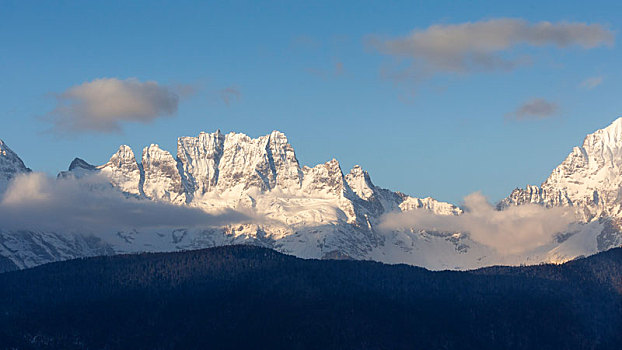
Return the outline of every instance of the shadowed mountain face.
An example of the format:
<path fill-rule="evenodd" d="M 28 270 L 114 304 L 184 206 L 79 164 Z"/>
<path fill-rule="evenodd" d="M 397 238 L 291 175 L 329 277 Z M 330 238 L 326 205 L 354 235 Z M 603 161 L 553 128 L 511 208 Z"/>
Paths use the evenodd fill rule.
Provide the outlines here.
<path fill-rule="evenodd" d="M 587 349 L 615 349 L 622 341 L 622 248 L 564 264 L 526 267 L 498 267 L 466 272 L 433 272 L 420 268 L 360 261 L 304 260 L 263 248 L 248 246 L 229 246 L 196 251 L 101 257 L 48 264 L 31 269 L 0 274 L 0 343 L 5 348 L 36 349 L 142 349 L 200 348 L 377 349 Z"/>

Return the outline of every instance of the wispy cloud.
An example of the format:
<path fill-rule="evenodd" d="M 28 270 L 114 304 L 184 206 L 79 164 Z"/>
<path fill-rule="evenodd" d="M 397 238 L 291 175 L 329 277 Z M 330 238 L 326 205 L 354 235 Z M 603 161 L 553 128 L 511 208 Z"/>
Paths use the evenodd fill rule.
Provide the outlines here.
<path fill-rule="evenodd" d="M 559 48 L 565 48 L 573 46 L 589 49 L 604 45 L 613 45 L 615 33 L 600 24 L 589 24 L 577 22 L 545 22 L 531 23 L 521 19 L 501 18 L 483 21 L 431 26 L 425 29 L 419 29 L 404 37 L 387 39 L 373 37 L 368 41 L 372 47 L 384 54 L 408 59 L 417 70 L 428 74 L 443 73 L 464 73 L 480 71 L 509 70 L 532 61 L 527 56 L 507 57 L 504 53 L 520 46 L 529 46 L 536 47 L 551 46 Z"/>
<path fill-rule="evenodd" d="M 467 232 L 473 240 L 496 250 L 502 254 L 518 254 L 552 242 L 555 235 L 566 230 L 576 219 L 571 208 L 558 207 L 554 208 L 547 208 L 536 205 L 529 205 L 513 206 L 501 211 L 496 210 L 481 193 L 473 193 L 464 198 L 465 213 L 456 216 L 452 215 L 436 215 L 426 210 L 414 210 L 397 213 L 391 213 L 383 216 L 380 228 L 385 230 L 406 229 L 427 230 L 445 232 Z"/>
<path fill-rule="evenodd" d="M 177 112 L 179 101 L 179 95 L 174 88 L 158 84 L 154 81 L 142 82 L 134 78 L 122 80 L 115 78 L 101 78 L 72 87 L 61 93 L 55 95 L 57 102 L 56 107 L 44 118 L 53 124 L 53 131 L 61 133 L 84 132 L 102 132 L 107 133 L 120 131 L 124 122 L 135 122 L 148 123 L 158 118 L 173 115 Z M 185 87 L 181 92 L 186 95 L 195 92 Z"/>
<path fill-rule="evenodd" d="M 225 88 L 218 91 L 220 98 L 227 106 L 229 106 L 234 102 L 238 101 L 239 100 L 241 96 L 241 92 L 237 87 L 233 86 L 230 86 Z"/>
<path fill-rule="evenodd" d="M 603 84 L 602 83 L 604 79 L 602 76 L 597 76 L 593 77 L 590 77 L 581 82 L 580 86 L 583 88 L 590 90 L 595 88 L 601 84 Z"/>
<path fill-rule="evenodd" d="M 543 119 L 548 118 L 556 114 L 559 108 L 557 104 L 553 102 L 548 101 L 542 98 L 534 98 L 527 101 L 522 104 L 513 112 L 506 114 L 506 119 L 524 120 L 537 119 Z"/>

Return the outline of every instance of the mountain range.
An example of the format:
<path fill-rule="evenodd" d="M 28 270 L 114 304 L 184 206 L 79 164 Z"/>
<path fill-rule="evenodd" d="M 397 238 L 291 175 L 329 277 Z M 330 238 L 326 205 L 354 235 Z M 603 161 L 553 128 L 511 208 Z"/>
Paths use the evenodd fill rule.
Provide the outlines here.
<path fill-rule="evenodd" d="M 243 243 L 259 245 L 304 258 L 373 260 L 388 263 L 404 263 L 434 269 L 468 269 L 499 264 L 518 265 L 523 264 L 560 263 L 622 245 L 622 117 L 607 127 L 588 135 L 581 146 L 575 148 L 541 185 L 516 189 L 495 207 L 501 213 L 516 207 L 568 208 L 577 216 L 575 222 L 537 247 L 509 254 L 501 253 L 467 230 L 437 230 L 428 228 L 383 226 L 388 214 L 426 213 L 440 219 L 460 217 L 468 213 L 469 209 L 428 198 L 419 198 L 375 186 L 367 172 L 357 165 L 345 174 L 336 159 L 311 167 L 300 165 L 293 148 L 283 133 L 276 131 L 256 139 L 240 133 L 201 133 L 196 137 L 179 137 L 176 156 L 154 144 L 144 148 L 139 162 L 132 148 L 122 145 L 106 164 L 93 165 L 79 158 L 74 159 L 67 170 L 59 173 L 56 182 L 74 182 L 79 186 L 81 180 L 92 177 L 105 178 L 111 189 L 132 201 L 156 203 L 210 213 L 221 213 L 228 210 L 244 214 L 248 220 L 202 225 L 190 223 L 172 227 L 123 227 L 101 235 L 89 227 L 60 229 L 6 228 L 0 226 L 0 269 L 7 270 L 31 267 L 49 262 L 79 257 L 151 251 L 177 251 Z M 0 192 L 9 192 L 16 178 L 34 174 L 5 143 L 0 140 Z M 83 186 L 80 191 L 94 190 Z"/>

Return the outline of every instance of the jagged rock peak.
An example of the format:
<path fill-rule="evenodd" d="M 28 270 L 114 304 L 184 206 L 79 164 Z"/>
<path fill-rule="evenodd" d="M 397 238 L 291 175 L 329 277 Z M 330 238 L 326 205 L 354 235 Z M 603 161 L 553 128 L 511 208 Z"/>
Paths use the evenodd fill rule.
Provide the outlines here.
<path fill-rule="evenodd" d="M 184 186 L 192 196 L 199 196 L 212 191 L 246 190 L 255 188 L 265 192 L 277 187 L 284 189 L 300 188 L 303 175 L 295 155 L 294 148 L 289 144 L 286 135 L 276 130 L 267 135 L 256 138 L 252 138 L 245 134 L 232 132 L 224 135 L 218 130 L 213 133 L 202 132 L 196 137 L 178 137 L 177 157 Z"/>
<path fill-rule="evenodd" d="M 274 186 L 282 189 L 293 188 L 298 188 L 301 186 L 303 174 L 296 156 L 295 151 L 289 142 L 285 134 L 279 131 L 274 130 L 269 136 L 269 147 L 266 149 L 269 163 L 276 176 Z"/>
<path fill-rule="evenodd" d="M 324 164 L 327 166 L 333 168 L 339 168 L 339 171 L 341 171 L 341 169 L 339 161 L 336 159 L 334 158 Z"/>
<path fill-rule="evenodd" d="M 167 151 L 160 148 L 161 147 L 157 144 L 150 144 L 150 145 L 144 148 L 143 151 L 143 155 L 147 153 L 165 153 L 170 155 L 170 152 Z"/>
<path fill-rule="evenodd" d="M 4 167 L 11 166 L 11 168 L 19 172 L 29 172 L 31 169 L 27 168 L 21 159 L 4 141 L 0 139 L 0 159 L 1 165 L 0 171 L 4 170 Z"/>
<path fill-rule="evenodd" d="M 375 186 L 372 182 L 370 177 L 367 171 L 363 170 L 359 165 L 355 165 L 351 170 L 349 174 L 345 176 L 347 182 L 350 187 L 361 199 L 368 200 L 374 195 L 375 191 Z"/>
<path fill-rule="evenodd" d="M 593 133 L 587 136 L 584 142 L 584 147 L 588 147 L 592 145 L 589 141 L 596 140 L 611 146 L 615 146 L 619 147 L 622 146 L 622 117 L 620 117 L 615 120 L 608 126 Z"/>
<path fill-rule="evenodd" d="M 279 140 L 285 143 L 289 142 L 288 141 L 287 136 L 283 133 L 277 130 L 273 130 L 269 135 L 270 138 L 272 139 Z"/>
<path fill-rule="evenodd" d="M 72 171 L 75 169 L 96 170 L 96 166 L 90 164 L 84 160 L 76 157 L 71 163 L 69 166 L 68 171 Z"/>
<path fill-rule="evenodd" d="M 517 205 L 529 203 L 540 204 L 547 206 L 572 206 L 577 208 L 578 215 L 586 222 L 606 216 L 619 217 L 622 213 L 621 209 L 622 199 L 620 195 L 622 188 L 622 118 L 618 118 L 608 126 L 586 136 L 582 146 L 574 147 L 571 152 L 563 162 L 553 170 L 549 177 L 539 186 L 528 186 L 524 189 L 515 190 L 499 204 L 500 209 L 509 205 Z"/>
<path fill-rule="evenodd" d="M 153 144 L 143 149 L 142 160 L 144 179 L 142 186 L 143 192 L 146 196 L 152 199 L 169 201 L 179 203 L 184 202 L 186 198 L 184 192 L 181 176 L 177 167 L 177 162 L 169 152 L 160 148 L 157 144 Z"/>
<path fill-rule="evenodd" d="M 324 195 L 337 196 L 343 196 L 349 188 L 346 183 L 339 163 L 335 158 L 323 164 L 319 164 L 312 168 L 305 166 L 302 170 L 304 175 L 302 186 L 304 192 L 311 193 L 316 193 Z"/>
<path fill-rule="evenodd" d="M 116 160 L 125 161 L 132 161 L 132 159 L 135 163 L 136 159 L 134 153 L 130 146 L 126 145 L 120 145 L 116 153 L 111 156 L 110 161 L 118 161 Z"/>
<path fill-rule="evenodd" d="M 112 184 L 119 188 L 122 191 L 130 194 L 137 195 L 141 194 L 140 184 L 141 180 L 141 172 L 132 149 L 126 145 L 121 145 L 116 153 L 111 156 L 109 162 L 99 167 L 102 173 L 110 178 Z"/>
<path fill-rule="evenodd" d="M 0 191 L 3 191 L 10 180 L 14 178 L 17 175 L 23 173 L 29 173 L 31 170 L 25 166 L 23 162 L 16 153 L 9 148 L 4 141 L 0 140 Z"/>

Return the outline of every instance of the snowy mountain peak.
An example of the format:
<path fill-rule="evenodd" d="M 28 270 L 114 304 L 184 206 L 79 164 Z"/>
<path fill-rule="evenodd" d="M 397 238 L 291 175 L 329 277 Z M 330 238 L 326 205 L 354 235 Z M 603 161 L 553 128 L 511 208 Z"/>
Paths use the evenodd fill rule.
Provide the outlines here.
<path fill-rule="evenodd" d="M 116 153 L 111 156 L 110 161 L 111 162 L 121 162 L 132 161 L 132 158 L 135 162 L 135 156 L 130 146 L 126 145 L 120 145 Z"/>
<path fill-rule="evenodd" d="M 343 174 L 339 163 L 335 158 L 323 164 L 319 164 L 312 168 L 304 167 L 302 171 L 303 175 L 302 189 L 305 193 L 309 194 L 313 193 L 324 196 L 337 197 L 343 196 L 346 191 L 346 186 Z"/>
<path fill-rule="evenodd" d="M 146 153 L 153 154 L 160 154 L 165 153 L 170 155 L 171 154 L 167 151 L 161 149 L 158 144 L 151 144 L 143 149 L 143 157 Z"/>
<path fill-rule="evenodd" d="M 134 154 L 131 148 L 126 145 L 121 145 L 116 153 L 111 156 L 109 162 L 99 167 L 101 173 L 109 177 L 112 184 L 117 187 L 122 191 L 134 195 L 140 195 L 142 191 L 140 190 L 141 175 L 141 171 Z"/>
<path fill-rule="evenodd" d="M 4 191 L 9 181 L 19 174 L 23 173 L 27 173 L 31 171 L 30 169 L 26 167 L 20 157 L 8 147 L 4 141 L 0 139 L 0 192 Z"/>
<path fill-rule="evenodd" d="M 618 117 L 620 118 L 615 119 L 611 124 L 606 127 L 602 129 L 598 130 L 592 134 L 588 135 L 588 137 L 593 136 L 601 136 L 606 135 L 606 138 L 614 143 L 620 144 L 622 141 L 622 117 Z"/>
<path fill-rule="evenodd" d="M 96 170 L 96 166 L 92 165 L 80 158 L 74 158 L 74 159 L 71 163 L 68 169 L 68 171 L 72 171 L 76 169 Z"/>
<path fill-rule="evenodd" d="M 584 221 L 589 221 L 608 216 L 622 217 L 622 118 L 618 118 L 608 126 L 586 136 L 582 146 L 574 147 L 566 159 L 552 171 L 551 175 L 539 186 L 528 186 L 524 189 L 516 189 L 505 199 L 500 203 L 499 207 L 528 203 L 534 203 L 549 206 L 572 206 L 577 208 L 577 212 Z"/>
<path fill-rule="evenodd" d="M 285 134 L 277 130 L 273 130 L 270 134 L 269 137 L 273 140 L 280 140 L 277 142 L 284 143 L 288 143 L 288 140 Z"/>
<path fill-rule="evenodd" d="M 86 175 L 91 174 L 99 168 L 93 165 L 92 165 L 80 158 L 75 158 L 70 164 L 67 171 L 62 171 L 56 176 L 59 178 L 80 178 Z"/>
<path fill-rule="evenodd" d="M 144 177 L 142 185 L 142 192 L 149 198 L 156 200 L 162 200 L 177 203 L 184 203 L 186 200 L 182 179 L 177 166 L 177 162 L 169 152 L 161 149 L 157 144 L 153 144 L 143 149 L 142 160 L 142 165 Z"/>
<path fill-rule="evenodd" d="M 275 174 L 275 181 L 274 186 L 284 190 L 288 190 L 294 188 L 301 188 L 303 174 L 296 156 L 294 149 L 288 141 L 287 137 L 282 132 L 274 130 L 270 135 L 268 145 L 266 150 L 269 164 Z"/>
<path fill-rule="evenodd" d="M 13 170 L 21 172 L 29 172 L 30 170 L 25 166 L 23 162 L 15 152 L 11 150 L 11 149 L 4 141 L 0 139 L 0 161 L 2 165 L 11 165 Z M 1 172 L 4 169 L 0 169 Z"/>
<path fill-rule="evenodd" d="M 359 165 L 355 165 L 351 170 L 349 174 L 345 177 L 347 182 L 350 187 L 361 199 L 365 200 L 369 200 L 373 196 L 375 191 L 375 187 L 368 173 L 362 169 Z"/>

